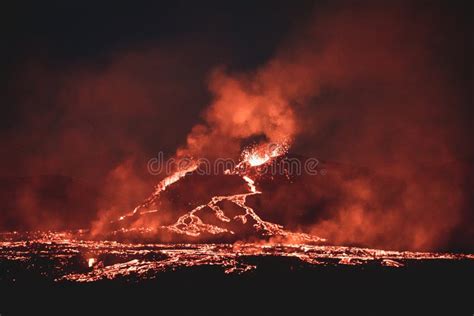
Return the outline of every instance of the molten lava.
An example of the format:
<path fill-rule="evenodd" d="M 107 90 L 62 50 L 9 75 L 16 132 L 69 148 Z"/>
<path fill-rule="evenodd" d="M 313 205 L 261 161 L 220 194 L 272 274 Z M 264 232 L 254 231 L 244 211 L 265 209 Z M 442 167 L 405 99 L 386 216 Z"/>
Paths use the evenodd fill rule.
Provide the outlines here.
<path fill-rule="evenodd" d="M 162 191 L 165 191 L 167 187 L 178 181 L 185 176 L 187 173 L 195 171 L 199 165 L 196 163 L 194 163 L 189 166 L 183 169 L 177 171 L 170 176 L 167 177 L 158 183 L 155 187 L 155 189 L 152 195 L 135 208 L 133 211 L 123 216 L 119 217 L 119 220 L 124 220 L 125 218 L 133 216 L 137 214 L 142 215 L 150 213 L 156 212 L 157 210 L 140 211 L 141 208 L 147 207 L 153 203 Z"/>
<path fill-rule="evenodd" d="M 422 265 L 428 267 L 442 264 L 449 266 L 460 262 L 472 266 L 474 259 L 473 254 L 461 254 L 397 251 L 391 251 L 353 247 L 317 245 L 244 243 L 226 244 L 159 244 L 125 243 L 102 240 L 89 240 L 84 231 L 72 232 L 62 232 L 0 233 L 0 265 L 8 267 L 0 272 L 0 282 L 12 282 L 17 277 L 16 273 L 23 269 L 36 272 L 43 278 L 61 282 L 93 282 L 107 280 L 126 280 L 134 282 L 156 278 L 165 273 L 179 269 L 193 268 L 201 266 L 212 266 L 227 274 L 243 274 L 264 269 L 266 265 L 260 265 L 262 259 L 272 257 L 286 263 L 289 269 L 305 269 L 319 267 L 378 267 L 392 269 L 400 269 Z"/>
<path fill-rule="evenodd" d="M 90 258 L 86 261 L 88 261 L 88 267 L 92 267 L 96 262 L 96 259 L 94 258 Z"/>
<path fill-rule="evenodd" d="M 206 203 L 197 206 L 185 214 L 179 217 L 175 223 L 170 225 L 161 225 L 159 229 L 181 235 L 199 238 L 202 234 L 213 235 L 232 235 L 239 239 L 236 231 L 217 224 L 206 223 L 200 216 L 200 212 L 204 209 L 211 209 L 219 223 L 228 223 L 232 221 L 245 225 L 252 219 L 254 234 L 265 239 L 276 239 L 294 243 L 308 243 L 325 241 L 323 238 L 307 234 L 287 231 L 281 225 L 263 220 L 254 209 L 246 204 L 248 196 L 263 194 L 257 188 L 255 180 L 251 176 L 253 168 L 271 163 L 273 159 L 286 153 L 288 148 L 286 143 L 281 144 L 266 144 L 250 147 L 243 151 L 241 160 L 234 169 L 226 172 L 227 176 L 238 176 L 246 183 L 248 191 L 236 194 L 220 195 L 215 195 Z M 156 202 L 162 192 L 168 187 L 198 168 L 198 164 L 194 164 L 187 168 L 180 170 L 163 180 L 157 185 L 153 194 L 130 213 L 119 218 L 119 222 L 128 217 L 156 212 L 159 210 L 150 210 L 140 211 Z M 230 218 L 219 205 L 226 201 L 238 206 L 242 213 Z M 122 227 L 120 232 L 128 232 L 127 228 Z"/>
<path fill-rule="evenodd" d="M 284 143 L 279 144 L 273 143 L 271 144 L 265 144 L 258 146 L 248 148 L 243 151 L 242 156 L 242 163 L 247 163 L 251 167 L 256 167 L 265 164 L 269 162 L 274 158 L 278 157 L 286 153 L 288 149 L 288 144 Z"/>

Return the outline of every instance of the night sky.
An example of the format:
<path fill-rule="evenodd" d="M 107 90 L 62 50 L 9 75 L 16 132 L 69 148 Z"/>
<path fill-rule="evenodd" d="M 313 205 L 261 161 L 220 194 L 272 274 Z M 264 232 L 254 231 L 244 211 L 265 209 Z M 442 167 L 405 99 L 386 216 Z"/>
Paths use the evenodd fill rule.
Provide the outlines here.
<path fill-rule="evenodd" d="M 392 199 L 403 200 L 400 218 L 411 218 L 405 222 L 392 215 L 394 226 L 405 232 L 407 223 L 423 222 L 435 230 L 423 230 L 413 243 L 413 248 L 474 247 L 463 240 L 472 237 L 474 168 L 472 91 L 473 55 L 473 9 L 471 1 L 352 1 L 198 1 L 146 2 L 26 1 L 1 5 L 0 89 L 1 114 L 0 119 L 1 159 L 0 176 L 6 178 L 62 175 L 105 189 L 99 206 L 126 207 L 146 196 L 157 179 L 146 172 L 146 162 L 162 150 L 171 158 L 179 147 L 195 155 L 204 155 L 189 145 L 189 137 L 216 146 L 203 154 L 236 157 L 235 149 L 248 138 L 259 137 L 274 140 L 281 136 L 274 129 L 287 131 L 293 140 L 291 152 L 320 159 L 369 168 L 403 184 L 404 189 L 390 197 L 380 196 L 364 202 L 375 208 L 382 204 L 395 210 Z M 246 119 L 244 125 L 224 116 L 231 112 L 218 100 L 228 100 L 229 108 L 242 109 L 247 107 L 234 97 L 242 92 L 243 98 L 256 95 L 262 99 L 274 97 L 274 90 L 282 94 L 282 105 L 271 129 L 267 117 L 259 119 L 259 112 L 264 116 L 273 108 L 253 108 L 256 118 Z M 358 211 L 345 207 L 335 211 L 335 224 L 345 228 L 344 215 L 353 218 Z M 120 194 L 110 194 L 111 184 L 122 180 L 136 188 L 119 188 Z M 445 234 L 447 238 L 435 243 L 424 243 L 424 237 Z M 318 223 L 315 228 L 334 234 L 332 227 Z M 242 132 L 246 124 L 257 129 L 250 133 Z M 445 218 L 452 218 L 451 224 L 437 225 Z M 293 126 L 286 125 L 289 112 Z M 207 129 L 202 136 L 198 130 L 203 126 Z M 335 236 L 344 242 L 347 236 Z"/>

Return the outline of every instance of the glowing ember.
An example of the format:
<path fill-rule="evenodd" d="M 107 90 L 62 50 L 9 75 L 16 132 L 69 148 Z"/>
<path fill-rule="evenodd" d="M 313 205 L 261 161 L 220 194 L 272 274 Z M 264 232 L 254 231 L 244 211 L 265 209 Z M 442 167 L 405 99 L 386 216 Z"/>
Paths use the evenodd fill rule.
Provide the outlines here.
<path fill-rule="evenodd" d="M 89 258 L 88 261 L 88 266 L 91 267 L 96 263 L 96 259 L 94 258 Z"/>
<path fill-rule="evenodd" d="M 249 164 L 252 167 L 256 167 L 267 163 L 274 158 L 282 155 L 286 153 L 289 147 L 283 143 L 281 144 L 266 144 L 254 147 L 249 148 L 244 150 L 242 156 L 243 157 L 242 161 Z"/>

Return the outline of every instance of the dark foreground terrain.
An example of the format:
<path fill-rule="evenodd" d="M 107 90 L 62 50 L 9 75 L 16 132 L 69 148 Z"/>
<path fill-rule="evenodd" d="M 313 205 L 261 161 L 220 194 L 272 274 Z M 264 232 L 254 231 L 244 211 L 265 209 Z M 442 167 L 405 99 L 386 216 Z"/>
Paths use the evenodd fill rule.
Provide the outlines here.
<path fill-rule="evenodd" d="M 17 312 L 24 308 L 50 309 L 61 310 L 59 303 L 82 308 L 99 305 L 110 310 L 137 309 L 169 305 L 180 310 L 210 311 L 222 304 L 237 309 L 255 303 L 267 310 L 276 310 L 284 306 L 305 310 L 330 309 L 334 311 L 353 310 L 368 304 L 375 310 L 383 306 L 390 311 L 396 310 L 403 304 L 410 302 L 428 311 L 440 307 L 473 312 L 472 286 L 474 278 L 474 255 L 389 251 L 350 247 L 311 245 L 292 245 L 247 243 L 227 244 L 146 244 L 88 240 L 80 233 L 50 232 L 46 233 L 3 233 L 0 242 L 0 279 L 2 298 L 2 315 Z M 177 298 L 182 304 L 173 305 Z M 333 304 L 334 299 L 341 304 Z"/>

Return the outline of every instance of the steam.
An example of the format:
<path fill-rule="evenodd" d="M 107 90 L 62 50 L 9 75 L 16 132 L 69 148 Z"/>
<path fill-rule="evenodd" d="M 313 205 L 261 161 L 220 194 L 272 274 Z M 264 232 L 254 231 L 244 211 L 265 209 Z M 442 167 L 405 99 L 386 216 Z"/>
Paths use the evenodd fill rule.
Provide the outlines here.
<path fill-rule="evenodd" d="M 240 154 L 242 147 L 242 141 L 256 137 L 263 137 L 266 142 L 281 144 L 286 143 L 292 140 L 297 131 L 296 118 L 289 99 L 284 97 L 278 87 L 267 87 L 257 75 L 250 78 L 240 78 L 227 74 L 220 68 L 212 73 L 209 87 L 214 96 L 214 101 L 204 113 L 205 123 L 194 126 L 187 138 L 186 145 L 178 150 L 177 156 L 218 157 L 231 157 Z"/>
<path fill-rule="evenodd" d="M 294 150 L 311 155 L 356 166 L 364 166 L 373 171 L 370 175 L 340 174 L 334 169 L 331 180 L 316 180 L 308 195 L 297 195 L 303 201 L 291 201 L 287 207 L 278 202 L 289 199 L 274 196 L 273 208 L 283 208 L 288 215 L 283 216 L 292 225 L 308 229 L 337 243 L 350 243 L 404 249 L 430 249 L 444 246 L 461 219 L 464 200 L 463 185 L 463 166 L 452 145 L 452 139 L 462 137 L 457 123 L 460 119 L 451 109 L 456 102 L 460 102 L 452 85 L 446 81 L 447 72 L 437 64 L 435 51 L 437 30 L 433 21 L 440 18 L 434 11 L 415 16 L 416 7 L 403 4 L 379 5 L 370 4 L 361 6 L 350 5 L 335 7 L 314 15 L 312 20 L 294 34 L 266 64 L 250 74 L 227 74 L 221 69 L 214 72 L 210 81 L 210 89 L 216 98 L 204 114 L 205 123 L 195 126 L 187 138 L 186 146 L 178 150 L 178 155 L 229 155 L 239 151 L 242 140 L 262 135 L 270 142 L 295 140 Z M 305 209 L 308 218 L 314 218 L 314 222 L 294 222 L 290 217 L 296 205 L 310 205 L 317 198 L 339 201 L 326 207 Z M 295 197 L 294 193 L 288 188 L 280 194 Z M 320 188 L 332 181 L 335 190 Z"/>
<path fill-rule="evenodd" d="M 237 158 L 247 142 L 287 144 L 292 152 L 341 164 L 327 164 L 327 176 L 304 177 L 302 186 L 286 186 L 262 197 L 266 213 L 277 223 L 327 238 L 329 242 L 401 249 L 438 249 L 450 247 L 450 238 L 466 229 L 465 220 L 470 191 L 466 158 L 470 153 L 462 107 L 467 102 L 456 82 L 456 68 L 441 59 L 457 48 L 456 23 L 433 6 L 425 8 L 407 3 L 370 3 L 363 4 L 340 3 L 323 7 L 293 30 L 269 60 L 250 73 L 221 67 L 222 55 L 191 41 L 183 47 L 175 44 L 151 50 L 144 48 L 117 53 L 102 67 L 83 65 L 71 67 L 64 71 L 28 65 L 20 81 L 22 127 L 1 139 L 11 153 L 25 147 L 22 160 L 6 154 L 1 171 L 22 170 L 26 173 L 60 173 L 85 177 L 100 188 L 102 199 L 97 203 L 102 210 L 108 205 L 115 210 L 131 209 L 148 195 L 152 184 L 159 182 L 145 173 L 146 160 L 163 148 L 176 157 L 215 158 Z M 200 85 L 207 75 L 210 98 L 202 93 Z M 31 115 L 28 108 L 47 108 Z M 26 206 L 31 207 L 29 197 L 21 197 Z M 189 57 L 187 51 L 198 49 L 195 56 Z"/>

